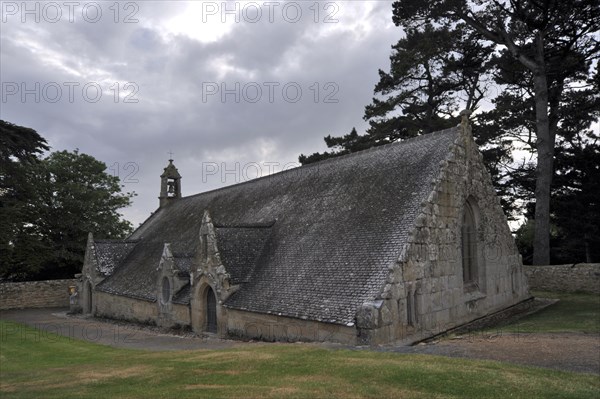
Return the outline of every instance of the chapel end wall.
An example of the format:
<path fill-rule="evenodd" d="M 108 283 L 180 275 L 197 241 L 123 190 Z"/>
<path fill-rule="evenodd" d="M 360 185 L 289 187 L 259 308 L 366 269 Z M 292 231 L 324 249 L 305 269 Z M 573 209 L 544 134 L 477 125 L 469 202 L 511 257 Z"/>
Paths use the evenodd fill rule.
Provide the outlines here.
<path fill-rule="evenodd" d="M 474 142 L 468 139 L 464 142 L 453 145 L 450 155 L 443 165 L 429 197 L 422 205 L 422 211 L 416 220 L 415 227 L 408 241 L 403 261 L 391 271 L 381 295 L 382 303 L 378 312 L 378 319 L 372 328 L 359 328 L 359 341 L 371 344 L 395 342 L 411 343 L 434 335 L 522 301 L 530 296 L 518 251 L 490 179 Z M 466 289 L 463 280 L 461 241 L 461 225 L 464 206 L 468 198 L 476 203 L 477 233 L 478 289 Z"/>

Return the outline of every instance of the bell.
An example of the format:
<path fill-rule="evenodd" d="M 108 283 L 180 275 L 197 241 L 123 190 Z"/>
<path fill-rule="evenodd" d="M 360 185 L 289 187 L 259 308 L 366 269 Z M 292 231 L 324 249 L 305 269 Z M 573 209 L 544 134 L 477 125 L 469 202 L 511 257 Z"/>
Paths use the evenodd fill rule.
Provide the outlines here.
<path fill-rule="evenodd" d="M 170 194 L 174 194 L 175 192 L 175 188 L 173 183 L 169 183 L 168 186 L 168 193 Z"/>

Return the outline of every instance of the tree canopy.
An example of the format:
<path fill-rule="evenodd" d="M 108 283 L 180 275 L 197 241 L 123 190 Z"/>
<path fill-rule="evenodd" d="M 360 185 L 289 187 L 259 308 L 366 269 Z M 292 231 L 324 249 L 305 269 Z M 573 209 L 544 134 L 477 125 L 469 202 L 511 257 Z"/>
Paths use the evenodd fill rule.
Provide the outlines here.
<path fill-rule="evenodd" d="M 2 170 L 0 174 L 2 185 L 0 208 L 3 218 L 1 231 L 0 278 L 15 280 L 71 277 L 81 269 L 87 235 L 90 231 L 100 237 L 109 238 L 123 238 L 132 231 L 132 225 L 121 218 L 118 210 L 129 205 L 135 193 L 122 193 L 119 178 L 106 173 L 106 165 L 87 154 L 65 151 L 54 152 L 43 158 L 38 158 L 48 147 L 45 140 L 34 130 L 18 126 L 1 120 Z"/>
<path fill-rule="evenodd" d="M 478 41 L 478 35 L 464 25 L 435 27 L 427 23 L 422 29 L 410 28 L 406 30 L 406 35 L 393 46 L 390 58 L 390 72 L 379 70 L 379 81 L 374 90 L 377 95 L 365 109 L 364 119 L 369 122 L 370 126 L 365 135 L 359 135 L 354 128 L 349 134 L 339 137 L 326 136 L 324 141 L 332 151 L 323 153 L 315 153 L 309 156 L 300 155 L 299 161 L 304 164 L 330 157 L 341 155 L 443 129 L 453 126 L 459 121 L 458 112 L 461 107 L 476 108 L 486 93 L 485 77 L 492 52 L 491 47 Z"/>
<path fill-rule="evenodd" d="M 458 0 L 432 0 L 428 1 L 400 0 L 393 3 L 393 19 L 396 25 L 411 27 L 425 26 L 433 21 L 441 23 L 464 23 L 482 35 L 484 39 L 504 49 L 504 55 L 526 70 L 531 78 L 530 88 L 535 106 L 536 168 L 534 248 L 533 264 L 548 264 L 550 260 L 550 194 L 554 168 L 554 153 L 559 122 L 559 109 L 566 90 L 586 77 L 589 72 L 591 62 L 598 57 L 600 46 L 595 36 L 600 28 L 600 3 L 594 0 L 575 0 L 567 1 L 545 0 L 515 0 L 505 1 L 497 0 L 489 2 Z"/>
<path fill-rule="evenodd" d="M 600 26 L 600 3 L 589 0 L 562 2 L 551 0 L 472 1 L 464 0 L 400 0 L 393 3 L 393 20 L 406 34 L 392 48 L 389 72 L 379 71 L 380 80 L 375 89 L 376 98 L 366 107 L 364 118 L 371 126 L 363 136 L 355 131 L 340 137 L 327 136 L 325 140 L 331 151 L 300 157 L 300 162 L 307 163 L 426 133 L 455 125 L 460 107 L 473 110 L 475 140 L 481 149 L 504 208 L 510 216 L 515 210 L 534 209 L 527 214 L 534 237 L 532 263 L 547 265 L 550 261 L 550 223 L 565 223 L 566 219 L 553 217 L 553 207 L 560 203 L 550 203 L 550 193 L 559 193 L 553 179 L 565 172 L 562 156 L 568 152 L 574 137 L 585 137 L 577 148 L 582 156 L 593 157 L 593 152 L 584 149 L 594 143 L 593 132 L 588 132 L 590 124 L 598 120 L 597 60 L 600 53 L 600 46 L 597 39 Z M 530 154 L 530 160 L 516 163 L 514 158 L 516 150 Z M 483 100 L 492 104 L 491 110 L 481 107 Z M 585 164 L 571 162 L 571 168 L 583 168 Z M 572 189 L 570 195 L 583 195 L 583 191 Z M 566 183 L 562 178 L 556 184 Z"/>

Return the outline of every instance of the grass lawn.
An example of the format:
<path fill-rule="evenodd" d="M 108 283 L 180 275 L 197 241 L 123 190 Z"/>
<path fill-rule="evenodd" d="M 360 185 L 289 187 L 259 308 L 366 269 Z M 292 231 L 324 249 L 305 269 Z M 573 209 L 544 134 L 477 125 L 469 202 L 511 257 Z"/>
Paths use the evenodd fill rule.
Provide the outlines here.
<path fill-rule="evenodd" d="M 545 309 L 528 317 L 524 318 L 513 324 L 501 327 L 502 331 L 511 332 L 543 333 L 554 332 L 571 332 L 600 333 L 600 295 L 589 294 L 585 293 L 562 293 L 535 291 L 531 293 L 536 297 L 545 298 L 555 298 L 561 300 L 556 304 L 552 305 Z"/>
<path fill-rule="evenodd" d="M 256 345 L 226 350 L 202 350 L 179 352 L 153 352 L 119 349 L 47 334 L 40 334 L 28 327 L 0 320 L 0 398 L 107 398 L 278 397 L 320 398 L 389 397 L 400 398 L 600 398 L 600 379 L 594 375 L 563 372 L 496 362 L 365 351 L 330 350 L 307 344 L 274 344 Z"/>

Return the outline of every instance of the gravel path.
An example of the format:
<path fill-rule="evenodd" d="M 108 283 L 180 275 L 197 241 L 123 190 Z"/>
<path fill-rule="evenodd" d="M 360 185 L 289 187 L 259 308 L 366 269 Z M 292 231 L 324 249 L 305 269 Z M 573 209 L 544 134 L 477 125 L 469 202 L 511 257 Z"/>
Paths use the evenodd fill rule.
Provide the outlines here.
<path fill-rule="evenodd" d="M 505 334 L 495 335 L 471 335 L 408 347 L 381 347 L 376 350 L 404 353 L 426 354 L 465 358 L 486 359 L 577 372 L 600 374 L 600 334 L 565 333 L 549 334 Z M 68 316 L 65 309 L 27 309 L 19 310 L 0 311 L 0 318 L 22 323 L 41 330 L 39 335 L 34 337 L 21 331 L 2 331 L 2 334 L 20 334 L 26 339 L 39 339 L 51 332 L 77 339 L 81 339 L 115 347 L 158 351 L 208 349 L 221 349 L 265 344 L 258 342 L 245 342 L 221 339 L 209 336 L 199 337 L 189 333 L 168 333 L 156 327 L 147 327 L 126 323 Z M 326 347 L 337 348 L 346 348 L 340 345 L 322 344 Z"/>
<path fill-rule="evenodd" d="M 0 311 L 0 318 L 25 324 L 31 327 L 37 328 L 40 332 L 38 336 L 25 335 L 20 331 L 3 331 L 2 334 L 19 334 L 26 339 L 42 339 L 53 333 L 73 338 L 121 348 L 141 349 L 155 351 L 167 351 L 205 349 L 225 349 L 247 344 L 239 341 L 226 340 L 210 337 L 199 337 L 192 334 L 179 334 L 169 333 L 158 328 L 91 318 L 67 316 L 67 309 L 55 308 L 31 309 Z"/>
<path fill-rule="evenodd" d="M 445 339 L 432 343 L 403 348 L 395 348 L 391 351 L 406 353 L 417 353 L 480 359 L 485 359 L 576 372 L 591 373 L 600 375 L 600 334 L 570 333 L 504 333 L 500 335 L 483 335 L 467 336 L 451 339 Z"/>

